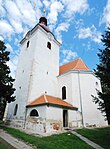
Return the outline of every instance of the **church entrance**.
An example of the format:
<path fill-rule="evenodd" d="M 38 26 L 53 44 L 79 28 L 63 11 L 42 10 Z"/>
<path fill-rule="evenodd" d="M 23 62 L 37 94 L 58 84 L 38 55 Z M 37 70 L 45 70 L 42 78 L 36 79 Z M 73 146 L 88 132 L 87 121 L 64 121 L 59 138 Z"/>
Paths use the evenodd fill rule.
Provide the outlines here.
<path fill-rule="evenodd" d="M 63 110 L 63 127 L 68 127 L 68 111 L 67 110 Z"/>

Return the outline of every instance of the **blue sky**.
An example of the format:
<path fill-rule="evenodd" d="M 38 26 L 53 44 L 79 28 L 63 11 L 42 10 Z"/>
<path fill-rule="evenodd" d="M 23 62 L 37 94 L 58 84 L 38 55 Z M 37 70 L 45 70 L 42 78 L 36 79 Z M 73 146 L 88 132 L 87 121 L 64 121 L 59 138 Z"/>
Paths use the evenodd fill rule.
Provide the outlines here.
<path fill-rule="evenodd" d="M 7 50 L 11 52 L 10 57 L 10 62 L 8 62 L 9 67 L 10 66 L 13 77 L 16 70 L 16 66 L 18 61 L 18 57 L 20 52 L 20 45 L 19 43 L 25 35 L 27 31 L 31 29 L 38 23 L 39 19 L 43 14 L 43 9 L 46 8 L 46 16 L 48 20 L 48 26 L 55 36 L 62 44 L 60 48 L 60 65 L 64 64 L 77 58 L 81 57 L 90 69 L 93 70 L 99 62 L 97 54 L 99 48 L 102 48 L 101 37 L 110 22 L 110 0 L 54 0 L 0 0 L 0 40 L 4 41 L 7 47 Z"/>

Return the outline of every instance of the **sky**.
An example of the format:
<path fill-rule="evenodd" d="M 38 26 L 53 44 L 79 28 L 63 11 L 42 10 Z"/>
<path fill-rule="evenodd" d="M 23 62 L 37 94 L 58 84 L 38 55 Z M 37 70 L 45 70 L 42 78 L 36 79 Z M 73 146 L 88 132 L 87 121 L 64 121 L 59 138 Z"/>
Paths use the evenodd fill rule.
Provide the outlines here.
<path fill-rule="evenodd" d="M 60 65 L 62 65 L 80 57 L 86 64 L 91 70 L 94 70 L 99 62 L 99 59 L 97 55 L 98 51 L 103 48 L 103 44 L 101 41 L 102 36 L 110 23 L 110 0 L 0 0 L 0 40 L 4 41 L 8 51 L 10 51 L 10 60 L 8 64 L 11 70 L 11 73 L 13 77 L 15 76 L 16 68 L 20 51 L 20 42 L 29 30 L 30 30 L 39 22 L 39 18 L 44 15 L 43 12 L 44 8 L 46 11 L 45 15 L 48 21 L 48 27 L 55 36 L 58 41 L 61 42 L 60 53 Z"/>

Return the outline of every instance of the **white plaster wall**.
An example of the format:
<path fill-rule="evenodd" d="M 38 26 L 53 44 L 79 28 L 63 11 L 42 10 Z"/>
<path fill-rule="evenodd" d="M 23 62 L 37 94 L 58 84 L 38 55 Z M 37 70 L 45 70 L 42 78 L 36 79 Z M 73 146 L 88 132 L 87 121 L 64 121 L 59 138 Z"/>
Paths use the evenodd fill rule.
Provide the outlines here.
<path fill-rule="evenodd" d="M 91 95 L 93 95 L 97 97 L 97 95 L 96 88 L 100 90 L 101 90 L 101 88 L 100 81 L 91 73 L 81 73 L 79 74 L 80 78 L 80 81 L 81 93 L 82 107 L 83 111 L 82 109 L 84 124 L 84 126 L 93 125 L 99 126 L 103 126 L 107 124 L 104 120 L 104 117 L 103 117 L 101 112 L 97 109 L 98 107 L 98 105 L 93 102 L 93 99 Z M 96 81 L 99 84 L 97 85 L 96 86 Z"/>
<path fill-rule="evenodd" d="M 54 107 L 50 106 L 48 107 L 47 105 L 46 113 L 46 117 L 48 120 L 52 120 L 53 122 L 53 120 L 62 121 L 63 116 L 62 112 L 62 108 Z"/>
<path fill-rule="evenodd" d="M 16 97 L 16 101 L 13 103 L 9 105 L 8 111 L 8 115 L 10 118 L 10 114 L 14 119 L 13 114 L 13 110 L 16 104 L 18 104 L 18 111 L 16 117 L 17 118 L 24 119 L 25 111 L 25 107 L 29 102 L 34 100 L 38 97 L 42 95 L 46 90 L 47 94 L 54 96 L 57 96 L 57 80 L 56 76 L 58 75 L 59 71 L 59 45 L 55 39 L 52 41 L 50 41 L 52 45 L 52 49 L 50 51 L 47 47 L 47 41 L 49 41 L 47 36 L 47 32 L 42 29 L 42 28 L 38 26 L 37 30 L 29 37 L 29 39 L 23 42 L 21 46 L 21 50 L 18 63 L 16 75 L 16 80 L 14 86 L 16 89 L 15 95 Z M 28 49 L 27 47 L 27 41 L 29 40 L 30 42 Z M 47 73 L 48 71 L 48 75 Z"/>
<path fill-rule="evenodd" d="M 89 125 L 93 125 L 102 126 L 106 125 L 106 122 L 104 121 L 104 117 L 103 117 L 101 112 L 97 109 L 98 107 L 99 106 L 94 103 L 91 95 L 93 95 L 97 96 L 96 88 L 100 90 L 101 90 L 100 80 L 96 77 L 95 76 L 91 71 L 72 71 L 67 73 L 66 73 L 58 77 L 59 89 L 59 96 L 61 99 L 62 95 L 62 90 L 61 90 L 63 86 L 66 86 L 67 88 L 67 99 L 66 101 L 70 103 L 74 106 L 78 108 L 77 115 L 78 123 L 79 121 L 78 126 L 81 126 L 82 121 L 82 117 L 84 121 L 84 126 Z M 99 84 L 97 85 L 96 86 L 96 81 Z M 80 113 L 83 113 L 83 117 L 81 116 L 82 114 Z"/>
<path fill-rule="evenodd" d="M 57 77 L 59 73 L 59 46 L 60 45 L 56 44 L 55 40 L 53 41 L 49 41 L 47 35 L 47 33 L 39 29 L 37 33 L 37 38 L 36 35 L 34 35 L 33 40 L 36 40 L 36 43 L 35 48 L 36 46 L 33 62 L 32 75 L 31 75 L 29 91 L 29 101 L 33 101 L 34 100 L 46 92 L 48 95 L 57 96 L 57 89 L 58 87 L 57 80 L 56 76 Z M 48 41 L 51 42 L 51 50 L 47 48 L 47 43 Z"/>
<path fill-rule="evenodd" d="M 9 115 L 10 115 L 14 117 L 12 118 L 14 118 L 16 117 L 12 115 L 16 104 L 18 104 L 18 109 L 17 113 L 16 118 L 20 119 L 24 119 L 25 109 L 25 107 L 27 103 L 28 98 L 29 82 L 31 74 L 31 69 L 33 62 L 33 58 L 35 49 L 31 47 L 34 47 L 35 45 L 35 43 L 32 38 L 30 38 L 24 42 L 21 46 L 21 49 L 19 57 L 17 69 L 16 73 L 14 86 L 16 90 L 15 92 L 16 100 L 16 101 L 10 104 L 9 105 L 8 111 Z M 27 47 L 27 43 L 29 39 L 30 43 L 28 49 Z"/>
<path fill-rule="evenodd" d="M 58 94 L 59 98 L 63 99 L 62 98 L 62 87 L 65 86 L 66 88 L 66 99 L 63 101 L 66 101 L 72 104 L 73 99 L 72 98 L 72 74 L 70 73 L 65 74 L 60 76 L 58 76 Z"/>
<path fill-rule="evenodd" d="M 25 117 L 29 117 L 30 116 L 30 112 L 34 109 L 38 111 L 39 117 L 43 118 L 44 120 L 46 117 L 46 107 L 48 106 L 45 105 L 41 105 L 43 106 L 39 106 L 31 107 L 27 108 L 27 116 Z"/>
<path fill-rule="evenodd" d="M 68 110 L 68 125 L 70 128 L 81 127 L 82 125 L 82 124 L 81 116 L 78 111 L 74 110 Z"/>

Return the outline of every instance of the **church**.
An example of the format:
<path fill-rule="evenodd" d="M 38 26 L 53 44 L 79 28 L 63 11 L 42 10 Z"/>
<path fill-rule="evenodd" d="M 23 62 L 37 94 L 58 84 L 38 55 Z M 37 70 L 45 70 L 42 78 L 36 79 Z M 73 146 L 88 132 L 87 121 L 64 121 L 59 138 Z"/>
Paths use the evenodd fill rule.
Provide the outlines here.
<path fill-rule="evenodd" d="M 51 31 L 47 28 L 47 21 L 46 17 L 41 17 L 38 24 L 34 28 L 27 32 L 27 33 L 20 43 L 21 45 L 21 49 L 17 68 L 15 81 L 14 86 L 16 90 L 15 93 L 16 98 L 15 102 L 8 104 L 7 109 L 6 120 L 14 127 L 20 127 L 35 133 L 49 133 L 54 132 L 61 131 L 68 128 L 93 127 L 99 127 L 107 125 L 101 112 L 97 108 L 99 107 L 93 101 L 92 95 L 97 96 L 97 90 L 101 91 L 101 85 L 100 81 L 90 69 L 86 65 L 81 58 L 79 58 L 61 66 L 59 66 L 59 49 L 61 44 L 59 43 Z"/>

